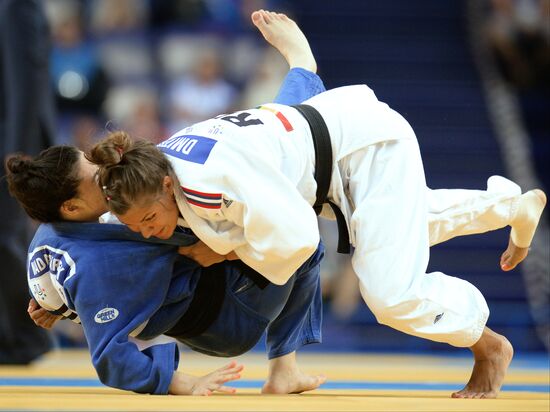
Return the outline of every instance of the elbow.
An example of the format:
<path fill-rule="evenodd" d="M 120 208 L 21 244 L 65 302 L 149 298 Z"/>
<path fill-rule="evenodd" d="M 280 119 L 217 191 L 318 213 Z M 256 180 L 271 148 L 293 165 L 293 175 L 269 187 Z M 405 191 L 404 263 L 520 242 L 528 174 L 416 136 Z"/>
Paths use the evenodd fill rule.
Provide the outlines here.
<path fill-rule="evenodd" d="M 116 378 L 116 372 L 115 365 L 111 364 L 107 359 L 101 358 L 96 359 L 92 359 L 98 378 L 102 384 L 111 387 L 124 390 L 127 390 L 122 380 Z"/>

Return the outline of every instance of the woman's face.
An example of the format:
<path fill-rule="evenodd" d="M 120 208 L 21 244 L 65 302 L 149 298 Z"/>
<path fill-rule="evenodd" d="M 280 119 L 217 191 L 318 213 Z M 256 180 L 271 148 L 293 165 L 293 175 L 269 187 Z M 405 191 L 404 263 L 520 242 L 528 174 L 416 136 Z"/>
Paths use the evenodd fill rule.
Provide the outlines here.
<path fill-rule="evenodd" d="M 64 220 L 82 222 L 96 221 L 104 213 L 108 211 L 103 194 L 97 183 L 97 166 L 88 161 L 81 152 L 80 158 L 77 164 L 79 183 L 76 196 L 63 203 L 60 211 L 61 215 Z"/>
<path fill-rule="evenodd" d="M 173 193 L 173 183 L 171 177 L 165 176 L 163 186 L 163 191 L 161 195 L 154 198 L 131 207 L 125 214 L 117 215 L 118 219 L 124 224 L 128 226 L 132 231 L 141 233 L 144 238 L 155 237 L 162 239 L 167 239 L 171 237 L 177 225 L 177 220 L 179 216 L 179 211 Z"/>

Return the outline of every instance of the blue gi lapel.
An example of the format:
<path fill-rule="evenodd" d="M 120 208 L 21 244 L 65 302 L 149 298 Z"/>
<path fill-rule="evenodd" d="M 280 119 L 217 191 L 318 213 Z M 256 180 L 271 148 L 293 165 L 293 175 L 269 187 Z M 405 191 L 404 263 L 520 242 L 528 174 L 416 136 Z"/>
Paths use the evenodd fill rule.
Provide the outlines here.
<path fill-rule="evenodd" d="M 62 236 L 78 238 L 79 239 L 102 240 L 111 239 L 137 241 L 152 243 L 182 246 L 187 246 L 195 243 L 199 240 L 190 230 L 184 229 L 175 232 L 171 238 L 167 239 L 150 238 L 146 239 L 141 236 L 141 234 L 133 232 L 124 225 L 118 224 L 83 223 L 69 222 L 58 222 L 49 224 L 55 232 Z"/>

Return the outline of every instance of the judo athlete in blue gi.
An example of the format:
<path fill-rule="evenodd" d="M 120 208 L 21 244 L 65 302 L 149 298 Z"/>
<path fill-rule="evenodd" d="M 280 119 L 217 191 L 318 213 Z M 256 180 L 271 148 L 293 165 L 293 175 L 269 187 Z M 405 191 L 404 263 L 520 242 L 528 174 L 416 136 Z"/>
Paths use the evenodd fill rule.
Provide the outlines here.
<path fill-rule="evenodd" d="M 296 273 L 286 285 L 278 286 L 264 281 L 239 261 L 226 261 L 206 268 L 177 253 L 177 246 L 194 243 L 198 240 L 191 234 L 177 233 L 168 240 L 147 242 L 121 225 L 61 222 L 41 225 L 30 245 L 28 259 L 28 283 L 34 298 L 45 308 L 82 324 L 94 366 L 101 381 L 108 386 L 142 393 L 163 394 L 208 394 L 213 391 L 233 392 L 222 384 L 239 378 L 242 367 L 233 363 L 216 372 L 214 377 L 197 378 L 177 372 L 179 358 L 177 345 L 173 343 L 152 346 L 140 352 L 129 336 L 147 341 L 162 334 L 170 336 L 194 350 L 211 356 L 232 357 L 246 352 L 254 346 L 265 331 L 269 359 L 289 354 L 306 344 L 321 342 L 321 301 L 319 279 L 319 264 L 323 254 L 323 245 Z M 180 385 L 176 382 L 180 377 L 186 382 Z"/>
<path fill-rule="evenodd" d="M 320 307 L 318 284 L 318 264 L 322 251 L 298 272 L 292 286 L 267 285 L 264 289 L 256 274 L 240 262 L 229 262 L 205 248 L 190 246 L 185 249 L 208 266 L 217 260 L 226 262 L 204 270 L 203 276 L 198 275 L 203 269 L 184 257 L 173 256 L 176 246 L 187 245 L 194 236 L 179 234 L 162 245 L 144 243 L 122 226 L 86 224 L 55 223 L 40 227 L 29 251 L 29 281 L 32 293 L 40 304 L 56 313 L 82 323 L 91 348 L 93 361 L 101 378 L 106 384 L 142 392 L 162 393 L 166 391 L 166 371 L 177 363 L 172 347 L 150 348 L 142 354 L 127 340 L 127 332 L 144 340 L 166 332 L 196 350 L 216 356 L 231 356 L 246 351 L 257 339 L 269 322 L 268 343 L 270 359 L 283 359 L 283 364 L 270 368 L 270 378 L 262 390 L 268 393 L 299 392 L 317 387 L 325 380 L 322 376 L 308 377 L 295 369 L 295 359 L 287 355 L 291 347 L 319 340 Z M 78 150 L 67 146 L 51 148 L 33 161 L 19 157 L 12 158 L 8 163 L 10 189 L 31 217 L 42 222 L 77 221 L 94 221 L 107 210 L 103 197 L 95 181 L 96 167 L 88 162 Z M 314 73 L 316 66 L 306 39 L 296 25 L 284 15 L 263 11 L 254 13 L 255 24 L 261 19 L 261 30 L 267 40 L 283 53 L 292 68 L 276 100 L 286 103 L 298 102 L 324 90 L 321 80 Z M 208 292 L 208 303 L 221 304 L 220 317 L 203 333 L 197 335 L 197 329 L 209 323 L 203 317 L 203 308 L 194 301 L 196 296 L 204 298 L 206 287 L 195 279 L 211 280 L 214 273 L 218 280 L 214 288 L 220 296 L 219 279 L 225 275 L 225 293 L 220 300 Z M 200 379 L 194 390 L 174 390 L 170 393 L 207 393 L 211 390 L 228 390 L 218 385 L 237 376 L 239 368 L 232 364 Z M 31 302 L 29 312 L 36 323 L 50 328 L 58 318 Z M 135 358 L 141 361 L 140 368 L 132 367 L 125 372 L 112 367 L 114 359 L 126 359 L 133 364 Z M 170 283 L 162 289 L 155 289 L 152 297 L 146 283 L 156 284 L 156 273 L 162 273 L 159 279 Z M 300 329 L 300 325 L 284 329 L 279 324 L 289 325 L 300 317 L 308 317 L 308 327 Z M 124 271 L 129 249 L 132 249 L 131 276 Z M 302 303 L 298 306 L 290 304 L 298 290 Z M 156 369 L 170 352 L 168 366 L 161 370 Z M 93 307 L 94 298 L 101 299 L 100 309 Z M 140 377 L 127 378 L 136 370 L 142 371 Z M 142 283 L 140 270 L 147 272 Z M 168 290 L 163 302 L 161 290 Z M 196 329 L 189 330 L 189 318 Z M 134 246 L 145 252 L 135 254 Z M 155 304 L 161 307 L 152 315 Z M 211 309 L 208 313 L 211 317 L 217 310 Z M 178 327 L 171 325 L 179 317 Z M 268 18 L 277 25 L 267 25 Z M 282 379 L 272 379 L 286 372 Z M 96 332 L 109 329 L 110 334 Z M 139 321 L 149 317 L 147 324 Z"/>

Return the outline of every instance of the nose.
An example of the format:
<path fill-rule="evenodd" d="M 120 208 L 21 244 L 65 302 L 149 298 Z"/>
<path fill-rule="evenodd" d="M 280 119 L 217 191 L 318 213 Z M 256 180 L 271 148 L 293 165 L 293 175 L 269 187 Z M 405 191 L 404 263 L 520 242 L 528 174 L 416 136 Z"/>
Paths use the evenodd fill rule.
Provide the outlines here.
<path fill-rule="evenodd" d="M 143 237 L 147 239 L 151 237 L 151 236 L 154 232 L 154 228 L 149 226 L 150 227 L 142 227 L 140 230 L 141 233 Z"/>

